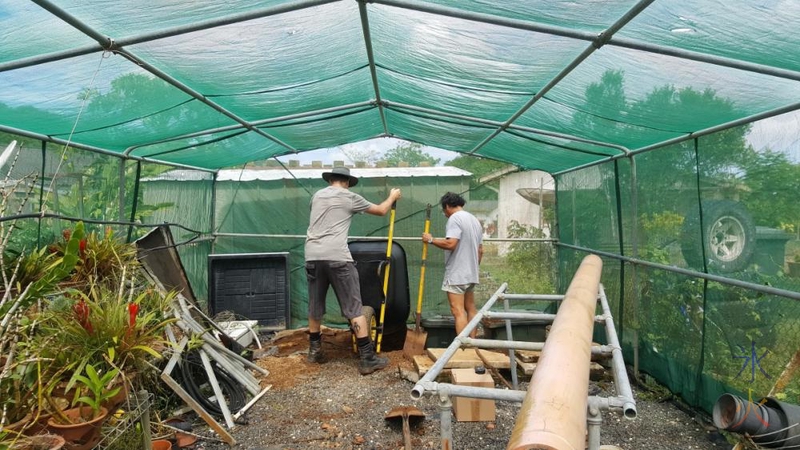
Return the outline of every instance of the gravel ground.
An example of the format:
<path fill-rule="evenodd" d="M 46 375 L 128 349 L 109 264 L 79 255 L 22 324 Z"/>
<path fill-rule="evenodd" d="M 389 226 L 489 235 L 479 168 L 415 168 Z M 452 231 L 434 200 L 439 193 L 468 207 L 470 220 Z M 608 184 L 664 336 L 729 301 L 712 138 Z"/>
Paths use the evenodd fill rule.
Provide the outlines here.
<path fill-rule="evenodd" d="M 391 359 L 391 367 L 364 377 L 358 374 L 356 359 L 349 344 L 349 333 L 324 330 L 324 347 L 330 361 L 322 365 L 312 365 L 305 361 L 304 353 L 307 347 L 307 334 L 300 332 L 291 333 L 264 345 L 278 354 L 258 359 L 258 364 L 270 371 L 270 375 L 263 378 L 262 385 L 272 384 L 272 388 L 247 414 L 248 424 L 235 427 L 232 434 L 238 442 L 234 449 L 269 450 L 289 450 L 327 448 L 363 450 L 403 448 L 401 425 L 384 420 L 384 415 L 396 406 L 415 406 L 426 414 L 426 419 L 412 428 L 412 447 L 419 449 L 440 449 L 440 425 L 436 401 L 428 396 L 415 402 L 411 400 L 410 393 L 413 383 L 401 378 L 400 370 L 412 370 L 413 364 L 402 356 L 402 351 L 383 353 Z M 713 427 L 679 409 L 673 402 L 659 400 L 636 392 L 638 415 L 634 420 L 625 419 L 614 413 L 605 412 L 601 441 L 603 445 L 615 445 L 624 450 L 727 449 L 731 448 Z M 453 422 L 453 445 L 458 450 L 506 448 L 521 404 L 497 402 L 496 421 L 492 423 L 478 422 Z M 229 449 L 227 445 L 209 440 L 200 440 L 194 450 L 216 450 Z M 611 382 L 592 383 L 592 388 L 607 395 Z M 208 433 L 208 426 L 195 421 L 197 433 Z"/>

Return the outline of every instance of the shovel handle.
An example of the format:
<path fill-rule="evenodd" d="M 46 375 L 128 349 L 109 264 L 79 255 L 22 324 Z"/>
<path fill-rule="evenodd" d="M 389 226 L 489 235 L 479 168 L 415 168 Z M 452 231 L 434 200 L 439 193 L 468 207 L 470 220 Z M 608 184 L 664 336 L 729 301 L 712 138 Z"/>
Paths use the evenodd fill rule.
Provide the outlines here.
<path fill-rule="evenodd" d="M 423 299 L 425 275 L 426 267 L 428 244 L 427 242 L 423 242 L 422 256 L 420 272 L 420 278 L 418 292 L 418 297 L 416 311 L 416 332 L 419 332 L 421 328 L 421 312 Z M 432 204 L 427 204 L 426 209 L 426 214 L 424 228 L 424 233 L 429 233 L 430 227 Z"/>
<path fill-rule="evenodd" d="M 383 299 L 380 310 L 379 317 L 376 344 L 376 352 L 380 354 L 383 334 L 383 328 L 385 316 L 385 312 L 388 294 L 391 265 L 391 254 L 393 243 L 394 228 L 397 202 L 395 201 L 391 206 L 387 248 L 386 255 L 386 266 L 383 283 Z"/>

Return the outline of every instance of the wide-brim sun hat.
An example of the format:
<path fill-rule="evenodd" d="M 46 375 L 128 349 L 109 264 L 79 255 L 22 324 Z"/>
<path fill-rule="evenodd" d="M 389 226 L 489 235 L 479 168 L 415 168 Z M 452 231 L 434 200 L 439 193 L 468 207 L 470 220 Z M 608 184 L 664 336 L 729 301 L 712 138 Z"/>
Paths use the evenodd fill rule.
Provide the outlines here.
<path fill-rule="evenodd" d="M 338 167 L 334 167 L 331 171 L 322 173 L 322 178 L 327 182 L 329 182 L 331 176 L 335 175 L 348 177 L 350 187 L 354 186 L 358 184 L 358 178 L 350 174 L 349 168 L 340 166 Z"/>

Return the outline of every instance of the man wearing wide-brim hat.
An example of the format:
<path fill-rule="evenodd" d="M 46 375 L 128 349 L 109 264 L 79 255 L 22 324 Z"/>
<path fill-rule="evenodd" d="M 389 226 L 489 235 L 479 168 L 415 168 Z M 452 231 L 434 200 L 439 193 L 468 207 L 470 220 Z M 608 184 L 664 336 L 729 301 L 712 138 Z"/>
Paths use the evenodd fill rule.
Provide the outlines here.
<path fill-rule="evenodd" d="M 374 204 L 348 189 L 358 183 L 358 178 L 352 175 L 347 167 L 336 167 L 328 172 L 323 172 L 322 177 L 329 185 L 314 194 L 311 201 L 310 221 L 305 244 L 305 265 L 308 282 L 309 306 L 308 316 L 310 343 L 308 361 L 314 363 L 324 362 L 320 329 L 325 310 L 325 300 L 329 286 L 333 285 L 342 313 L 349 321 L 356 336 L 359 355 L 359 371 L 363 376 L 388 366 L 388 359 L 376 355 L 369 337 L 368 325 L 362 313 L 362 304 L 358 274 L 347 244 L 348 233 L 353 215 L 364 212 L 382 217 L 391 210 L 391 205 L 401 197 L 401 189 L 393 188 L 387 198 L 379 204 Z"/>

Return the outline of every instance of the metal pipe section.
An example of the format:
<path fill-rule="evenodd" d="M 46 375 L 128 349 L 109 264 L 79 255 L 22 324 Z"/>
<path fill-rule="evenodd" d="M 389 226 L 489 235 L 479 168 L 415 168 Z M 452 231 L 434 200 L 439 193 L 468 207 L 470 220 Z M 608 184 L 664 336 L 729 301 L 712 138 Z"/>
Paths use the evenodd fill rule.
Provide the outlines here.
<path fill-rule="evenodd" d="M 511 450 L 537 449 L 544 450 L 583 450 L 585 445 L 588 406 L 589 402 L 587 397 L 590 368 L 592 338 L 602 264 L 602 260 L 597 255 L 588 255 L 583 260 L 571 282 L 543 349 L 507 448 Z"/>
<path fill-rule="evenodd" d="M 464 386 L 447 383 L 440 383 L 431 381 L 429 382 L 422 382 L 425 386 L 426 391 L 436 392 L 440 395 L 474 398 L 513 402 L 521 403 L 525 398 L 527 392 L 518 390 L 499 389 L 487 387 Z"/>
<path fill-rule="evenodd" d="M 453 448 L 452 439 L 452 403 L 448 395 L 444 394 L 440 394 L 439 400 L 440 424 L 441 448 L 444 449 L 449 450 Z"/>
<path fill-rule="evenodd" d="M 377 74 L 377 70 L 374 57 L 367 10 L 366 2 L 358 2 L 359 11 L 365 43 L 365 45 L 373 88 L 383 128 L 385 134 L 389 135 L 388 128 L 383 105 L 381 99 L 380 87 Z"/>
<path fill-rule="evenodd" d="M 427 383 L 435 380 L 450 359 L 460 347 L 461 343 L 460 338 L 466 338 L 477 326 L 480 322 L 484 314 L 492 307 L 499 297 L 507 289 L 508 283 L 503 283 L 500 287 L 485 304 L 450 345 L 430 369 L 415 385 L 412 389 L 411 396 L 414 399 L 420 399 L 426 390 Z"/>
<path fill-rule="evenodd" d="M 281 234 L 240 233 L 217 232 L 212 235 L 219 237 L 261 238 L 276 238 L 299 239 L 306 239 L 307 235 Z M 558 239 L 542 238 L 485 238 L 483 242 L 529 242 L 558 243 Z M 509 298 L 516 298 L 524 300 L 536 300 L 549 301 L 560 300 L 564 296 L 548 295 L 534 295 L 512 294 L 505 294 L 515 296 Z M 349 239 L 356 240 L 381 240 L 385 241 L 387 237 L 375 236 L 349 236 Z M 392 240 L 419 241 L 419 237 L 401 237 L 395 236 Z M 207 169 L 198 169 L 208 171 Z"/>
<path fill-rule="evenodd" d="M 630 383 L 624 363 L 621 347 L 618 338 L 613 319 L 604 290 L 602 283 L 599 287 L 599 294 L 601 306 L 605 317 L 605 328 L 608 345 L 612 350 L 612 364 L 616 390 L 618 395 L 626 401 L 623 407 L 623 413 L 626 418 L 632 419 L 636 417 L 637 413 L 635 402 Z"/>
<path fill-rule="evenodd" d="M 507 349 L 536 351 L 540 351 L 544 348 L 545 342 L 530 342 L 506 340 L 480 339 L 467 338 L 460 339 L 463 348 Z M 607 345 L 601 345 L 597 346 L 592 346 L 591 351 L 591 355 L 606 356 L 612 356 L 613 347 Z"/>
<path fill-rule="evenodd" d="M 513 348 L 509 348 L 508 351 L 512 380 L 512 388 L 516 391 L 519 387 L 517 369 L 517 364 L 515 352 Z M 512 327 L 511 320 L 505 320 L 506 335 L 508 339 L 513 341 L 513 331 Z M 510 309 L 510 299 L 504 296 L 501 298 L 503 299 L 504 309 L 507 313 Z"/>
<path fill-rule="evenodd" d="M 510 320 L 529 320 L 552 321 L 556 318 L 556 314 L 538 313 L 512 312 L 505 312 L 487 311 L 483 317 L 491 319 Z"/>
<path fill-rule="evenodd" d="M 653 268 L 717 282 L 727 285 L 748 289 L 757 292 L 789 298 L 796 300 L 800 300 L 800 292 L 790 291 L 743 281 L 727 278 L 720 276 L 662 264 L 655 263 L 602 251 L 584 247 L 558 242 L 555 245 L 627 262 Z"/>
<path fill-rule="evenodd" d="M 504 299 L 515 300 L 526 300 L 549 301 L 562 301 L 565 295 L 553 295 L 531 294 L 509 294 L 505 293 L 500 296 Z"/>
<path fill-rule="evenodd" d="M 600 409 L 590 404 L 588 410 L 588 417 L 587 421 L 588 429 L 587 443 L 588 450 L 599 450 L 600 446 L 600 433 L 602 422 L 602 417 Z"/>

